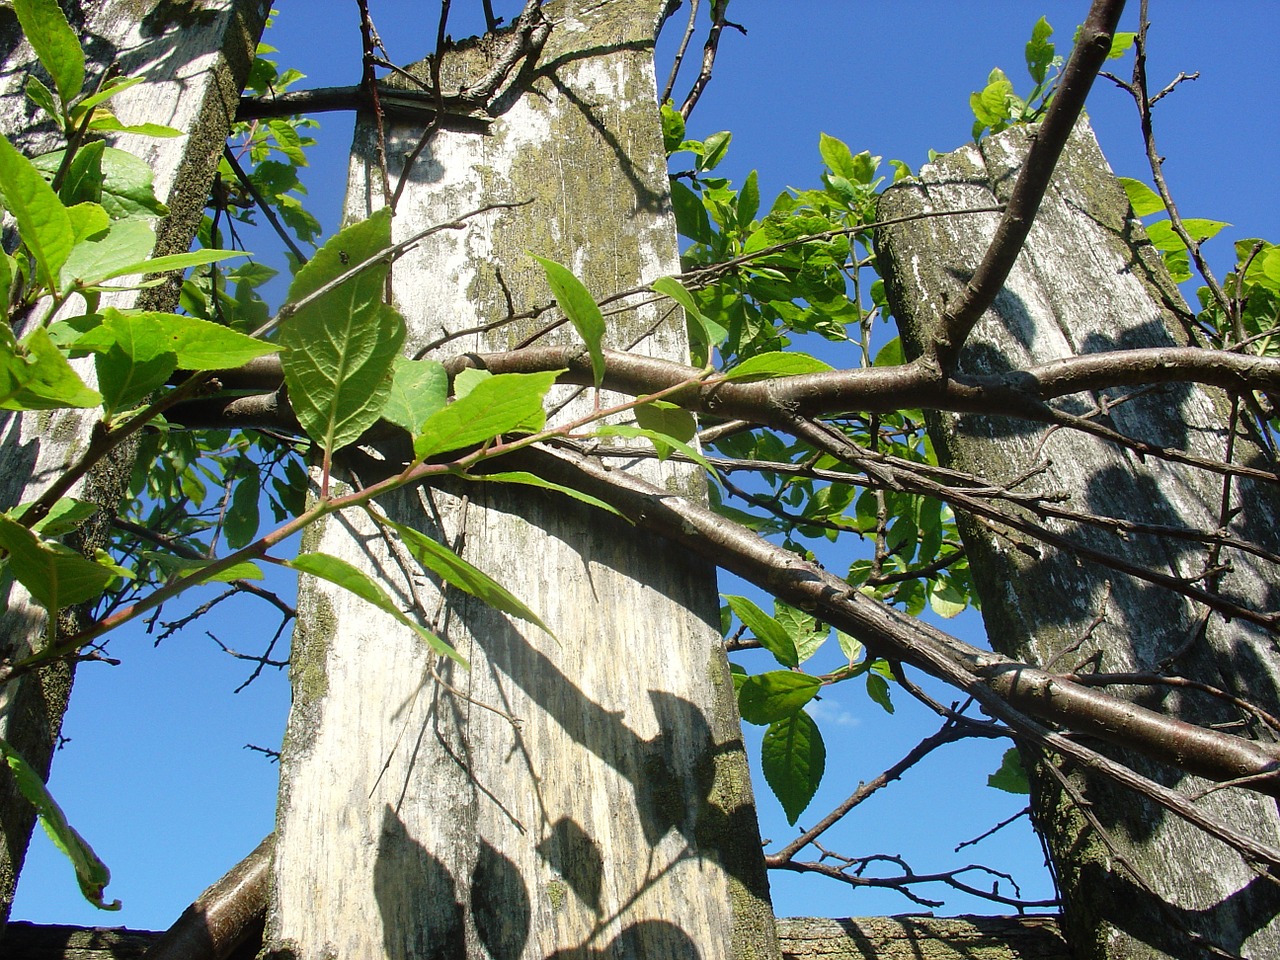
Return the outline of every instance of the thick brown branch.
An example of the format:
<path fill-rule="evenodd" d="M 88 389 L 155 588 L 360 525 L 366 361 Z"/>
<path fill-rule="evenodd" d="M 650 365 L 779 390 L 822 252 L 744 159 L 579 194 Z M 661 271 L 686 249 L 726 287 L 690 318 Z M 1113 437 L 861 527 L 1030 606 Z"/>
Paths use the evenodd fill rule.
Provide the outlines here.
<path fill-rule="evenodd" d="M 541 476 L 590 494 L 610 504 L 633 522 L 712 561 L 782 599 L 857 637 L 878 655 L 906 662 L 964 690 L 1005 721 L 1025 727 L 1025 718 L 1009 715 L 1009 704 L 1040 719 L 1128 747 L 1172 766 L 1218 781 L 1261 775 L 1249 788 L 1280 797 L 1280 749 L 1188 724 L 977 648 L 859 593 L 839 578 L 697 504 L 665 492 L 621 471 L 610 471 L 582 456 L 536 450 L 523 453 Z"/>
<path fill-rule="evenodd" d="M 984 257 L 959 299 L 950 305 L 940 321 L 937 339 L 930 347 L 929 361 L 945 372 L 953 369 L 961 348 L 975 324 L 996 298 L 1025 242 L 1060 155 L 1081 112 L 1096 75 L 1107 58 L 1124 0 L 1094 0 L 1045 118 L 1033 135 L 1032 145 L 1013 188 L 1010 200 Z"/>

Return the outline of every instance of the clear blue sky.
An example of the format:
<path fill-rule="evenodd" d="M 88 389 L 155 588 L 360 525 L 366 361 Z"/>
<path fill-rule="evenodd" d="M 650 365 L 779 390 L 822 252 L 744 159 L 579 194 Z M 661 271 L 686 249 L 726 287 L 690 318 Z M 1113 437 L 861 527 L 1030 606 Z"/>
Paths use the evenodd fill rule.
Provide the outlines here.
<path fill-rule="evenodd" d="M 275 621 L 266 606 L 248 602 L 154 647 L 140 628 L 128 628 L 111 642 L 120 667 L 91 664 L 81 670 L 51 784 L 74 825 L 94 844 L 115 873 L 108 893 L 126 904 L 121 914 L 103 914 L 82 903 L 66 863 L 37 830 L 13 914 L 16 919 L 156 928 L 168 925 L 192 898 L 248 851 L 273 825 L 276 769 L 243 744 L 278 746 L 288 705 L 288 684 L 280 674 L 267 674 L 243 693 L 231 695 L 249 669 L 218 651 L 205 629 L 241 651 L 259 651 Z M 730 13 L 750 34 L 725 33 L 715 79 L 689 124 L 692 137 L 728 128 L 735 138 L 722 172 L 736 180 L 758 168 L 763 196 L 815 184 L 822 165 L 816 152 L 819 130 L 917 169 L 931 147 L 943 153 L 969 140 L 968 96 L 997 64 L 1025 91 L 1022 49 L 1035 19 L 1045 13 L 1064 46 L 1089 7 L 1084 0 L 866 3 L 853 0 L 733 0 Z M 1153 1 L 1150 70 L 1152 86 L 1161 86 L 1181 70 L 1202 72 L 1157 109 L 1157 132 L 1167 177 L 1184 214 L 1226 220 L 1235 225 L 1209 254 L 1220 275 L 1228 268 L 1231 240 L 1254 235 L 1276 239 L 1280 184 L 1274 165 L 1280 110 L 1272 94 L 1280 5 L 1266 0 L 1217 4 Z M 849 854 L 902 853 L 923 873 L 973 860 L 1014 869 L 1030 897 L 1048 896 L 1037 847 L 1025 828 L 954 856 L 950 849 L 1020 808 L 1020 801 L 984 787 L 1002 746 L 959 746 L 914 771 L 906 781 L 865 807 L 832 846 Z M 850 690 L 824 699 L 818 713 L 830 750 L 826 783 L 810 810 L 817 812 L 893 761 L 935 724 L 898 694 L 899 714 L 888 718 L 865 697 Z M 310 75 L 305 85 L 351 84 L 360 79 L 356 5 L 350 0 L 287 4 L 269 41 L 280 49 L 277 59 Z M 777 913 L 847 915 L 908 912 L 911 904 L 896 895 L 849 891 L 829 880 L 773 876 Z M 1119 175 L 1147 177 L 1132 103 L 1102 80 L 1088 106 L 1104 150 Z M 328 230 L 337 223 L 351 121 L 330 113 L 321 117 L 322 153 L 307 176 L 313 207 Z M 404 63 L 422 57 L 434 32 L 434 4 L 416 0 L 370 0 L 375 18 L 394 58 Z M 782 841 L 788 831 L 777 805 L 762 782 L 757 787 L 764 836 Z M 464 15 L 478 0 L 455 0 L 454 36 L 465 35 Z M 954 900 L 946 912 L 1002 912 L 977 901 Z M 499 0 L 494 7 L 508 16 L 522 4 Z M 968 616 L 960 629 L 974 637 L 977 618 Z M 1126 15 L 1127 29 L 1136 21 L 1136 1 Z"/>

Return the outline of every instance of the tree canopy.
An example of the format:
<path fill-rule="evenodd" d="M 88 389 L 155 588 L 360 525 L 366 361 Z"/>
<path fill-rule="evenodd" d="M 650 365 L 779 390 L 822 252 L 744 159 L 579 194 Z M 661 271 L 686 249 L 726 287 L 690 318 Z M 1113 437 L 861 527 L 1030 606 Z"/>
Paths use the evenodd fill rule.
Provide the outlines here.
<path fill-rule="evenodd" d="M 998 223 L 961 296 L 940 309 L 932 341 L 905 345 L 885 324 L 894 311 L 882 274 L 883 193 L 919 171 L 821 134 L 819 182 L 766 199 L 754 173 L 737 184 L 720 175 L 731 133 L 693 134 L 691 116 L 731 22 L 727 2 L 693 10 L 688 29 L 703 38 L 702 71 L 660 106 L 675 221 L 686 242 L 681 272 L 626 290 L 586 289 L 572 266 L 532 254 L 548 291 L 535 309 L 484 318 L 485 330 L 533 324 L 537 330 L 503 352 L 462 353 L 454 332 L 405 357 L 403 319 L 382 293 L 398 258 L 440 230 L 467 230 L 522 198 L 506 198 L 391 242 L 397 184 L 387 181 L 387 209 L 324 239 L 298 188 L 311 131 L 307 95 L 285 96 L 300 80 L 261 52 L 194 251 L 155 258 L 153 220 L 163 212 L 137 162 L 102 138 L 124 130 L 108 106 L 130 77 L 88 83 L 80 41 L 52 0 L 25 0 L 14 7 L 44 70 L 25 91 L 66 143 L 37 157 L 0 143 L 0 188 L 19 243 L 0 259 L 0 288 L 10 291 L 0 407 L 28 417 L 62 407 L 101 410 L 92 441 L 50 485 L 0 518 L 6 572 L 49 617 L 39 652 L 0 665 L 6 683 L 58 659 L 108 659 L 102 640 L 192 587 L 217 581 L 275 607 L 283 631 L 293 610 L 260 581 L 269 564 L 338 583 L 399 620 L 441 658 L 462 659 L 446 641 L 366 575 L 323 552 L 284 553 L 292 535 L 341 510 L 365 509 L 434 576 L 514 617 L 537 625 L 540 613 L 502 586 L 503 570 L 481 569 L 425 535 L 380 517 L 378 497 L 457 476 L 541 488 L 614 514 L 735 574 L 755 589 L 725 596 L 722 624 L 729 651 L 759 651 L 734 671 L 743 720 L 763 727 L 762 772 L 791 824 L 815 823 L 767 852 L 770 867 L 894 887 L 921 905 L 936 906 L 911 865 L 883 855 L 810 857 L 828 828 L 884 783 L 872 780 L 827 817 L 808 807 L 838 753 L 812 709 L 833 687 L 855 684 L 887 712 L 913 697 L 940 715 L 940 729 L 884 773 L 886 783 L 949 741 L 1004 738 L 1072 760 L 1191 821 L 1271 871 L 1280 853 L 1097 747 L 1100 739 L 1231 788 L 1276 797 L 1273 706 L 1165 666 L 1120 677 L 1068 663 L 1022 663 L 952 636 L 936 625 L 978 603 L 962 518 L 1038 538 L 1043 548 L 1096 562 L 1197 603 L 1206 616 L 1274 632 L 1278 612 L 1220 591 L 1214 574 L 1236 550 L 1274 562 L 1269 546 L 1234 525 L 1240 481 L 1274 485 L 1280 250 L 1263 239 L 1238 240 L 1231 272 L 1217 277 L 1201 249 L 1225 224 L 1181 216 L 1163 174 L 1149 107 L 1180 84 L 1150 91 L 1144 71 L 1148 25 L 1117 33 L 1120 4 L 1097 2 L 1071 46 L 1043 19 L 1031 26 L 1024 72 L 995 70 L 970 99 L 975 141 L 1030 123 L 1038 132 L 1007 201 L 959 213 Z M 1152 164 L 1145 175 L 1121 183 L 1171 279 L 1199 286 L 1196 308 L 1178 308 L 1186 343 L 1170 348 L 1116 348 L 979 377 L 960 363 L 975 326 L 1001 292 L 1098 71 L 1134 96 Z M 1185 464 L 1190 455 L 1156 439 L 1125 435 L 1078 416 L 1073 398 L 1173 381 L 1215 389 L 1255 456 L 1190 463 L 1225 480 L 1220 525 L 1176 534 L 1201 545 L 1204 571 L 1196 578 L 1127 565 L 1057 531 L 1050 493 L 941 466 L 927 425 L 936 414 L 992 415 L 1102 436 L 1118 450 Z M 412 95 L 371 83 L 384 63 L 369 30 L 365 86 L 349 91 L 343 105 L 426 111 L 429 133 L 449 117 L 481 123 L 497 90 L 446 91 L 438 74 Z M 78 493 L 80 480 L 125 444 L 137 444 L 136 465 L 107 548 L 85 557 L 74 532 L 100 509 Z M 685 317 L 691 362 L 658 361 L 610 344 L 611 317 L 654 300 Z M 1262 733 L 1180 725 L 1166 710 L 1115 693 L 1135 683 L 1147 689 L 1190 684 L 1239 711 Z M 20 755 L 4 744 L 6 761 L 75 865 L 87 897 L 102 897 L 105 873 Z M 263 219 L 289 244 L 294 273 L 280 309 L 262 293 L 275 271 L 232 250 L 240 224 Z M 695 463 L 707 476 L 708 502 L 672 496 L 609 465 L 638 456 Z M 177 310 L 103 307 L 102 296 L 134 277 L 187 269 Z M 966 866 L 928 878 L 1002 905 L 1026 906 L 994 868 Z M 547 399 L 556 384 L 623 396 L 570 423 L 555 419 Z M 515 58 L 536 56 L 548 15 L 531 1 L 506 34 Z M 1173 536 L 1122 517 L 1071 514 L 1070 522 L 1119 536 Z M 1027 792 L 1026 772 L 1012 747 L 990 780 L 997 790 Z M 84 626 L 59 633 L 57 611 L 90 602 Z M 372 481 L 357 489 L 330 482 L 353 468 Z M 950 705 L 920 675 L 954 688 Z M 268 645 L 254 672 L 280 660 Z M 671 3 L 666 31 L 684 28 Z"/>

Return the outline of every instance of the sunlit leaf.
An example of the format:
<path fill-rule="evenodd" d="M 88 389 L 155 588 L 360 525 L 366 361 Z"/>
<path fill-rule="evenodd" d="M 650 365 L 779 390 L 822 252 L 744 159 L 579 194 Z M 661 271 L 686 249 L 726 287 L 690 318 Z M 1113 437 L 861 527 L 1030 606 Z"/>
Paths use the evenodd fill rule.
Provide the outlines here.
<path fill-rule="evenodd" d="M 818 693 L 822 685 L 821 680 L 796 671 L 783 670 L 754 675 L 746 679 L 740 687 L 738 701 L 742 719 L 750 723 L 762 725 L 772 723 L 795 714 Z"/>
<path fill-rule="evenodd" d="M 553 633 L 536 614 L 498 582 L 450 550 L 414 528 L 401 524 L 375 513 L 373 519 L 395 532 L 418 562 L 452 586 L 480 599 L 494 608 L 535 625 L 549 634 Z"/>
<path fill-rule="evenodd" d="M 99 909 L 113 911 L 121 909 L 120 901 L 105 902 L 104 891 L 110 880 L 110 871 L 80 834 L 69 824 L 62 810 L 48 790 L 40 776 L 6 740 L 0 738 L 0 753 L 21 793 L 35 808 L 43 826 L 54 845 L 71 861 L 82 896 Z"/>
<path fill-rule="evenodd" d="M 752 356 L 724 374 L 725 379 L 731 381 L 749 381 L 831 371 L 835 368 L 822 361 L 804 354 L 776 351 Z"/>
<path fill-rule="evenodd" d="M 824 743 L 816 723 L 801 710 L 794 715 L 776 721 L 766 730 L 762 743 L 762 772 L 782 806 L 789 824 L 794 825 L 813 798 L 824 774 L 826 754 Z"/>
<path fill-rule="evenodd" d="M 6 137 L 0 137 L 0 187 L 5 207 L 14 218 L 22 241 L 35 259 L 42 280 L 50 290 L 56 289 L 56 278 L 75 243 L 75 233 L 63 203 L 36 168 L 16 150 Z"/>
<path fill-rule="evenodd" d="M 1128 198 L 1131 207 L 1136 215 L 1140 217 L 1159 212 L 1164 211 L 1165 207 L 1164 201 L 1147 184 L 1131 178 L 1119 177 L 1118 179 Z"/>
<path fill-rule="evenodd" d="M 9 554 L 7 570 L 24 586 L 34 599 L 52 614 L 62 608 L 97 598 L 115 577 L 112 571 L 61 544 L 42 540 L 29 530 L 6 516 L 0 515 L 0 548 Z"/>
<path fill-rule="evenodd" d="M 375 263 L 303 307 L 280 325 L 281 362 L 292 408 L 306 433 L 326 450 L 332 451 L 352 443 L 378 420 L 391 391 L 393 365 L 406 333 L 402 316 L 381 301 L 388 263 Z M 390 210 L 384 209 L 336 234 L 297 274 L 290 289 L 288 301 L 296 304 L 346 273 L 352 266 L 370 259 L 390 245 Z"/>
<path fill-rule="evenodd" d="M 509 432 L 533 433 L 541 429 L 545 423 L 543 400 L 561 371 L 549 371 L 535 374 L 501 374 L 479 381 L 468 395 L 450 404 L 427 419 L 414 441 L 415 455 L 422 459 L 441 453 L 467 448 Z"/>
<path fill-rule="evenodd" d="M 591 357 L 594 384 L 598 387 L 604 379 L 605 369 L 602 342 L 605 331 L 605 323 L 598 305 L 583 283 L 567 268 L 556 261 L 532 255 L 544 269 L 548 284 L 561 310 L 570 321 L 586 345 Z"/>
<path fill-rule="evenodd" d="M 424 423 L 434 414 L 446 406 L 448 391 L 448 377 L 442 363 L 430 359 L 414 360 L 404 357 L 397 357 L 393 369 L 392 388 L 382 412 L 382 418 L 403 428 L 412 436 L 419 434 Z"/>
<path fill-rule="evenodd" d="M 742 596 L 726 595 L 724 598 L 733 612 L 780 664 L 787 667 L 797 667 L 800 661 L 794 642 L 783 625 L 768 615 L 749 599 Z"/>
<path fill-rule="evenodd" d="M 453 659 L 465 668 L 469 668 L 467 662 L 460 653 L 437 636 L 400 610 L 381 586 L 367 574 L 342 559 L 321 553 L 301 554 L 288 564 L 292 568 L 330 582 L 349 591 L 387 613 L 420 636 L 435 653 Z"/>
<path fill-rule="evenodd" d="M 56 0 L 13 0 L 13 8 L 24 34 L 41 63 L 53 79 L 59 96 L 64 104 L 68 104 L 82 89 L 85 73 L 85 57 L 79 41 Z"/>
<path fill-rule="evenodd" d="M 1030 793 L 1029 782 L 1021 760 L 1021 756 L 1017 748 L 1009 748 L 1003 755 L 1000 768 L 993 774 L 988 776 L 988 785 L 997 789 L 1010 793 L 1020 795 L 1026 795 Z"/>

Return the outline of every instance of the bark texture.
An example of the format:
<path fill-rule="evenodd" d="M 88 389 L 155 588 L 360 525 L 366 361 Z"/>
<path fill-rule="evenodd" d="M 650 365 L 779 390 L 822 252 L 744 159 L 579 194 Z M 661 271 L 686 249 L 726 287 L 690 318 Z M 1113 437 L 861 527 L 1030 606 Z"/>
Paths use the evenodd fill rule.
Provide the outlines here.
<path fill-rule="evenodd" d="M 143 76 L 147 80 L 111 100 L 114 112 L 125 124 L 162 123 L 186 132 L 172 140 L 120 135 L 111 143 L 144 159 L 153 170 L 155 195 L 167 204 L 171 214 L 157 225 L 157 255 L 187 251 L 194 235 L 269 6 L 264 0 L 213 0 L 195 7 L 104 0 L 63 4 L 73 25 L 81 30 L 91 78 L 115 61 L 126 76 Z M 0 411 L 0 509 L 33 500 L 85 450 L 97 411 L 62 410 L 23 414 Z M 46 777 L 73 679 L 71 666 L 57 662 L 0 687 L 0 734 Z M 26 155 L 37 155 L 61 146 L 52 131 L 34 124 L 35 108 L 23 95 L 23 84 L 37 63 L 11 9 L 0 10 L 0 128 Z M 6 767 L 0 770 L 0 925 L 6 921 L 34 820 L 34 809 L 19 793 Z M 0 602 L 0 659 L 21 659 L 43 644 L 46 615 L 17 584 L 10 584 Z M 76 543 L 88 551 L 105 543 L 106 527 L 130 475 L 130 459 L 124 454 L 96 469 L 71 495 L 101 503 L 104 510 L 81 531 Z M 104 296 L 103 306 L 167 309 L 177 303 L 177 282 L 143 292 Z M 64 610 L 59 628 L 65 632 L 79 630 L 82 612 Z M 92 363 L 81 363 L 79 370 L 88 383 L 93 383 Z"/>
<path fill-rule="evenodd" d="M 1244 957 L 1280 956 L 1280 886 L 1243 862 L 1236 853 L 1161 810 L 1069 768 L 1061 771 L 1090 808 L 1105 836 L 1091 825 L 1046 767 L 1033 765 L 1036 820 L 1048 840 L 1066 904 L 1064 926 L 1079 958 L 1200 957 L 1207 942 Z M 1229 622 L 1166 590 L 1087 562 L 991 524 L 964 521 L 962 528 L 992 645 L 1001 653 L 1064 672 L 1078 668 L 1114 672 L 1165 670 L 1209 683 L 1275 711 L 1280 687 L 1274 637 L 1244 622 Z M 958 377 L 981 377 L 1067 356 L 1134 347 L 1184 345 L 1186 309 L 1084 122 L 1075 131 L 1012 275 L 960 354 Z M 1144 458 L 1083 434 L 996 417 L 944 414 L 930 420 L 931 435 L 942 462 L 1027 492 L 1036 491 L 1086 513 L 1127 518 L 1178 530 L 1226 530 L 1275 553 L 1280 512 L 1275 486 L 1222 477 L 1153 457 Z M 919 354 L 948 298 L 958 294 L 990 240 L 996 215 L 931 218 L 878 231 L 877 246 L 890 300 L 910 356 Z M 1095 419 L 1126 436 L 1212 460 L 1228 458 L 1229 402 L 1223 394 L 1180 383 L 1064 398 L 1058 408 Z M 880 217 L 974 206 L 1005 199 L 1027 148 L 1028 130 L 1016 129 L 948 155 L 884 194 Z M 1275 610 L 1278 583 L 1269 563 L 1233 549 L 1211 558 L 1205 547 L 1174 536 L 1117 536 L 1075 523 L 1053 521 L 1049 527 L 1092 547 L 1161 572 L 1195 580 L 1215 561 L 1230 566 L 1210 587 L 1254 609 Z M 1269 737 L 1251 718 L 1206 698 L 1156 687 L 1129 687 L 1135 701 L 1190 721 Z M 1201 806 L 1271 844 L 1280 840 L 1280 825 L 1273 800 L 1225 788 L 1200 800 Z M 1133 757 L 1124 758 L 1143 773 L 1190 792 L 1204 783 Z M 1236 436 L 1232 455 L 1238 463 L 1261 459 L 1248 437 Z"/>
<path fill-rule="evenodd" d="M 925 916 L 838 919 L 816 918 L 782 918 L 776 922 L 783 960 L 1001 960 L 1069 960 L 1067 949 L 1054 916 L 937 918 Z M 37 925 L 15 921 L 1 941 L 7 960 L 140 960 L 160 935 L 144 931 L 89 929 Z M 253 943 L 248 943 L 228 960 L 249 960 L 253 955 Z"/>
<path fill-rule="evenodd" d="M 545 620 L 555 637 L 439 586 L 361 516 L 331 517 L 303 546 L 344 557 L 368 571 L 469 658 L 469 672 L 441 662 L 435 679 L 426 647 L 356 598 L 303 578 L 293 659 L 294 703 L 284 750 L 273 902 L 267 944 L 277 957 L 682 958 L 777 957 L 777 948 L 754 809 L 727 666 L 720 644 L 714 570 L 609 516 L 526 488 L 472 483 L 403 493 L 379 507 L 439 538 L 500 580 Z M 524 60 L 488 104 L 489 129 L 439 129 L 428 138 L 397 208 L 394 240 L 494 202 L 533 202 L 434 236 L 394 265 L 394 298 L 410 324 L 408 354 L 443 334 L 499 319 L 551 299 L 533 252 L 566 263 L 600 297 L 680 269 L 654 92 L 651 40 L 660 0 L 570 0 L 545 6 L 550 33 L 539 55 Z M 682 317 L 650 306 L 609 319 L 608 345 L 681 360 L 687 357 Z M 384 205 L 375 123 L 365 119 L 357 130 L 346 213 L 357 219 Z M 445 90 L 472 85 L 507 54 L 511 34 L 498 34 L 448 50 L 441 69 Z M 450 343 L 448 351 L 509 349 L 550 315 Z M 399 121 L 385 129 L 391 186 L 425 130 Z M 683 466 L 642 468 L 669 489 L 695 491 L 700 481 Z M 563 387 L 561 417 L 591 409 L 590 395 Z"/>

